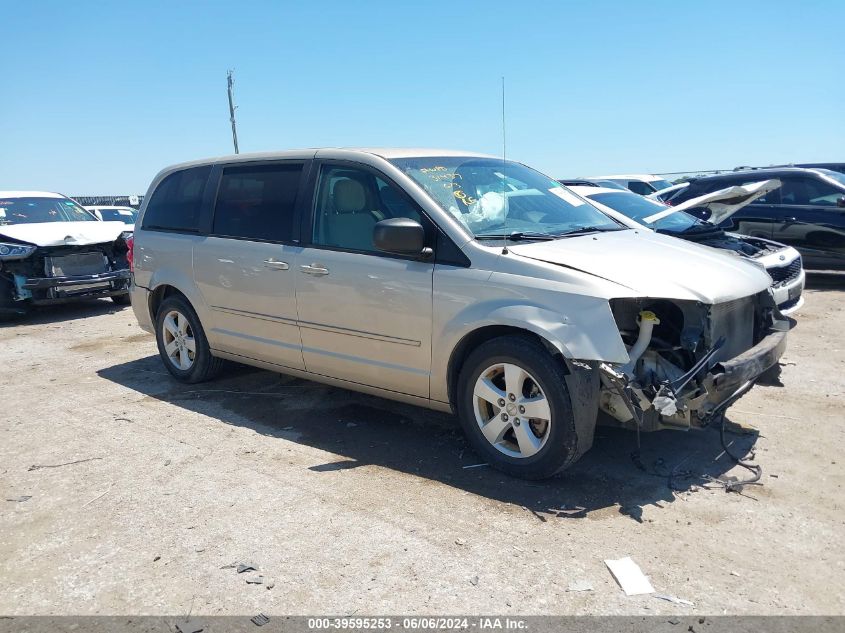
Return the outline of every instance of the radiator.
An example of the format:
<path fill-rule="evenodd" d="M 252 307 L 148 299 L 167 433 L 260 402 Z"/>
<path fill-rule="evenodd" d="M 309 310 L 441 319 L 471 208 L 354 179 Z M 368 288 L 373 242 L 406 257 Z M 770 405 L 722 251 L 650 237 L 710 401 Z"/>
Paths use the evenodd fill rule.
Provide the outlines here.
<path fill-rule="evenodd" d="M 725 337 L 725 344 L 717 354 L 716 359 L 720 361 L 733 358 L 753 347 L 755 296 L 751 296 L 714 305 L 710 313 L 710 339 L 713 344 L 721 338 Z"/>

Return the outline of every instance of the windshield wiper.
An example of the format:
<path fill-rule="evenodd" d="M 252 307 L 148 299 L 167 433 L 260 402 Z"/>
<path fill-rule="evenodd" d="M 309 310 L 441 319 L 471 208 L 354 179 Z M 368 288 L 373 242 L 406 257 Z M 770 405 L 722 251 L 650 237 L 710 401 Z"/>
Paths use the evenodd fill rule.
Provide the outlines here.
<path fill-rule="evenodd" d="M 512 241 L 547 241 L 557 239 L 558 236 L 546 233 L 534 232 L 526 232 L 516 231 L 509 234 L 485 234 L 476 236 L 478 239 L 489 240 L 501 240 L 506 239 Z"/>
<path fill-rule="evenodd" d="M 558 237 L 566 237 L 598 232 L 606 232 L 624 230 L 623 227 L 609 227 L 588 226 L 584 227 L 581 227 L 559 234 Z"/>

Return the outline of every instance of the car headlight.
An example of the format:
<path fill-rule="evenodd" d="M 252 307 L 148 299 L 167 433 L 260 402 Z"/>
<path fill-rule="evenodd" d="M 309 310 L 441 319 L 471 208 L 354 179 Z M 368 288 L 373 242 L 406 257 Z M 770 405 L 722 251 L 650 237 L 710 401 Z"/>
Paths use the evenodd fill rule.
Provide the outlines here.
<path fill-rule="evenodd" d="M 11 243 L 4 243 L 0 242 L 0 260 L 10 260 L 23 259 L 31 255 L 36 250 L 37 246 Z"/>

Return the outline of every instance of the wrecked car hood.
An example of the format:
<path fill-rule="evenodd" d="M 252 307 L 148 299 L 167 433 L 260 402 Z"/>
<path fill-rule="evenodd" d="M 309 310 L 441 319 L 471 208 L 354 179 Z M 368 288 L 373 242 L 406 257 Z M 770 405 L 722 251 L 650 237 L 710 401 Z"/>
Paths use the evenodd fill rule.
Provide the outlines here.
<path fill-rule="evenodd" d="M 123 232 L 127 231 L 127 226 L 120 221 L 83 221 L 81 222 L 52 222 L 6 225 L 0 225 L 0 238 L 5 237 L 39 246 L 46 246 L 77 245 L 81 246 L 115 241 Z"/>
<path fill-rule="evenodd" d="M 546 241 L 508 245 L 509 251 L 521 256 L 571 268 L 597 276 L 629 288 L 644 297 L 684 299 L 713 304 L 749 296 L 767 289 L 772 281 L 763 268 L 756 264 L 720 251 L 649 231 L 620 230 Z"/>
<path fill-rule="evenodd" d="M 714 224 L 719 224 L 744 207 L 782 185 L 779 179 L 771 179 L 745 185 L 729 187 L 696 197 L 643 219 L 643 223 L 650 224 L 679 211 L 685 211 L 696 208 L 707 208 L 711 214 L 708 221 Z"/>

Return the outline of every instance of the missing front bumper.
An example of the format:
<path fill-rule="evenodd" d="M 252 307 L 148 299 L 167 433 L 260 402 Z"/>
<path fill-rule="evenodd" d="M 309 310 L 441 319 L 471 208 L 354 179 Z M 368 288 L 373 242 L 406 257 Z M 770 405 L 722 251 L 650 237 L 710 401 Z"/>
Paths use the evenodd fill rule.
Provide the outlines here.
<path fill-rule="evenodd" d="M 653 431 L 667 428 L 678 429 L 688 429 L 695 426 L 704 426 L 715 413 L 724 409 L 746 392 L 763 373 L 776 364 L 786 350 L 786 331 L 774 331 L 765 336 L 759 343 L 747 351 L 729 360 L 714 363 L 703 375 L 697 376 L 676 392 L 667 385 L 657 386 L 653 391 L 638 385 L 617 368 L 606 365 L 601 366 L 602 389 L 600 399 L 600 409 L 609 415 L 615 423 L 645 431 Z"/>

